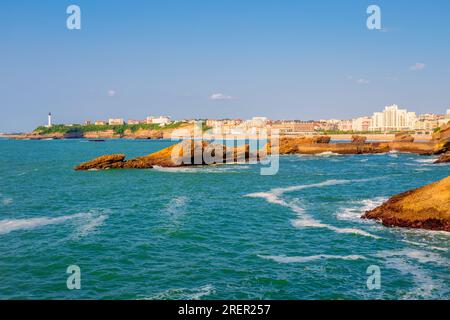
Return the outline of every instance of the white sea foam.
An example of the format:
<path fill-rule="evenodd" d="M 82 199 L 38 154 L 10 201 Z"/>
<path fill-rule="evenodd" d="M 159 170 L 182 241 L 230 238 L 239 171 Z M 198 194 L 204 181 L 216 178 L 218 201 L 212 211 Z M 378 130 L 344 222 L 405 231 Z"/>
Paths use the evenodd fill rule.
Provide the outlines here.
<path fill-rule="evenodd" d="M 104 221 L 108 218 L 108 214 L 102 214 L 98 215 L 91 213 L 93 212 L 88 212 L 83 216 L 84 220 L 77 229 L 75 233 L 76 238 L 77 237 L 83 237 L 98 229 L 99 227 L 103 225 Z"/>
<path fill-rule="evenodd" d="M 177 219 L 185 214 L 185 208 L 188 201 L 188 198 L 184 196 L 179 196 L 172 198 L 168 203 L 165 208 L 166 213 L 168 213 L 172 219 L 176 220 Z"/>
<path fill-rule="evenodd" d="M 79 220 L 76 230 L 74 234 L 77 237 L 82 237 L 87 235 L 102 225 L 104 221 L 109 217 L 105 214 L 99 214 L 91 212 L 84 212 L 71 215 L 67 215 L 58 217 L 43 217 L 23 219 L 10 219 L 0 220 L 0 235 L 20 230 L 29 230 L 50 225 L 59 224 L 73 220 Z"/>
<path fill-rule="evenodd" d="M 388 199 L 384 197 L 377 197 L 372 199 L 367 199 L 359 201 L 354 201 L 350 202 L 351 206 L 343 208 L 338 211 L 336 215 L 337 219 L 341 220 L 356 221 L 361 221 L 361 217 L 365 212 L 373 209 L 377 207 L 383 203 Z"/>
<path fill-rule="evenodd" d="M 437 264 L 448 268 L 449 266 L 448 261 L 437 254 L 423 251 L 405 249 L 403 250 L 388 250 L 380 252 L 375 256 L 385 259 L 387 268 L 394 268 L 404 275 L 410 275 L 415 285 L 414 289 L 404 294 L 403 299 L 416 299 L 420 298 L 429 299 L 438 295 L 447 289 L 441 282 L 433 279 L 426 270 L 425 270 L 418 264 Z"/>
<path fill-rule="evenodd" d="M 152 168 L 156 171 L 168 173 L 237 173 L 241 170 L 247 170 L 251 168 L 249 165 L 238 164 L 234 164 L 230 165 L 212 165 L 205 167 L 206 166 L 186 167 L 167 167 L 155 166 Z"/>
<path fill-rule="evenodd" d="M 316 156 L 323 157 L 339 156 L 340 156 L 340 154 L 329 151 L 325 151 L 327 152 L 323 152 L 316 155 Z"/>
<path fill-rule="evenodd" d="M 330 255 L 320 254 L 322 255 L 304 256 L 270 256 L 258 255 L 261 259 L 272 260 L 279 263 L 304 263 L 312 261 L 321 260 L 361 260 L 365 259 L 365 257 L 358 255 L 339 256 L 335 255 Z"/>
<path fill-rule="evenodd" d="M 4 206 L 8 206 L 12 204 L 14 203 L 12 202 L 14 202 L 12 198 L 6 197 L 4 197 L 1 201 L 1 202 Z"/>
<path fill-rule="evenodd" d="M 379 237 L 359 229 L 351 228 L 340 228 L 325 224 L 309 215 L 305 213 L 304 208 L 300 206 L 300 202 L 297 198 L 289 201 L 282 198 L 282 195 L 289 192 L 297 191 L 309 188 L 318 188 L 336 185 L 345 184 L 352 182 L 351 180 L 328 180 L 323 182 L 314 184 L 294 186 L 283 188 L 275 188 L 268 192 L 253 193 L 245 195 L 245 197 L 258 198 L 264 198 L 267 202 L 287 207 L 297 214 L 297 219 L 292 221 L 292 226 L 299 228 L 309 227 L 314 228 L 325 228 L 333 231 L 339 233 L 356 234 L 368 237 L 379 238 Z"/>
<path fill-rule="evenodd" d="M 44 217 L 24 219 L 12 219 L 0 220 L 0 234 L 6 234 L 18 230 L 27 230 L 48 225 L 57 224 L 65 222 L 69 220 L 82 217 L 86 215 L 85 213 L 77 213 L 79 214 L 68 215 L 54 218 Z"/>
<path fill-rule="evenodd" d="M 431 157 L 433 158 L 420 159 L 416 159 L 415 162 L 425 164 L 432 164 L 438 159 L 435 157 Z"/>
<path fill-rule="evenodd" d="M 144 298 L 144 300 L 200 300 L 204 297 L 216 293 L 213 285 L 208 284 L 201 287 L 195 288 L 189 289 L 191 288 L 181 288 L 169 289 L 165 291 L 148 298 Z"/>

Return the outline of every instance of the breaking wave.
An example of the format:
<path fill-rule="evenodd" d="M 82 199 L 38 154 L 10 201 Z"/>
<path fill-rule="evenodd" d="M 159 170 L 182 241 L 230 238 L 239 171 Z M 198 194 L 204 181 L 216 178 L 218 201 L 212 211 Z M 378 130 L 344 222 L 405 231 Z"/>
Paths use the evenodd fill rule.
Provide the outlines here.
<path fill-rule="evenodd" d="M 295 199 L 291 201 L 284 200 L 281 196 L 285 193 L 297 191 L 309 188 L 317 188 L 351 183 L 353 180 L 328 180 L 323 182 L 314 184 L 294 186 L 283 188 L 277 188 L 273 189 L 269 192 L 254 193 L 245 195 L 245 197 L 258 198 L 264 198 L 267 202 L 287 207 L 297 214 L 297 219 L 292 221 L 292 226 L 299 228 L 307 227 L 318 228 L 325 228 L 338 233 L 356 234 L 368 237 L 379 238 L 379 237 L 359 229 L 351 228 L 340 228 L 325 224 L 307 214 L 303 208 L 299 204 L 299 200 Z"/>
<path fill-rule="evenodd" d="M 54 218 L 44 217 L 25 219 L 8 219 L 0 221 L 0 234 L 7 234 L 13 231 L 22 230 L 28 230 L 48 225 L 57 224 L 65 222 L 76 218 L 80 218 L 86 215 L 85 213 L 77 213 L 79 214 L 69 215 Z"/>
<path fill-rule="evenodd" d="M 396 251 L 387 250 L 376 254 L 377 257 L 385 259 L 387 267 L 398 270 L 403 275 L 410 275 L 415 286 L 414 290 L 403 293 L 403 299 L 416 299 L 420 298 L 429 299 L 440 295 L 447 288 L 442 283 L 435 280 L 430 276 L 428 271 L 417 264 L 435 264 L 446 267 L 450 266 L 447 259 L 443 259 L 439 254 L 424 251 L 405 249 Z"/>
<path fill-rule="evenodd" d="M 53 218 L 49 217 L 43 217 L 23 219 L 10 219 L 0 220 L 0 235 L 7 234 L 14 231 L 25 230 L 29 230 L 50 225 L 59 224 L 69 221 L 78 219 L 82 219 L 75 231 L 75 236 L 80 237 L 85 236 L 102 225 L 104 221 L 109 217 L 105 214 L 97 214 L 90 212 L 83 213 L 79 213 L 71 215 L 67 215 Z"/>
<path fill-rule="evenodd" d="M 350 207 L 346 207 L 340 210 L 336 215 L 337 219 L 341 220 L 356 221 L 361 221 L 361 217 L 365 212 L 373 209 L 379 206 L 383 203 L 388 200 L 388 198 L 382 197 L 378 197 L 371 199 L 367 199 L 359 201 L 352 201 Z"/>

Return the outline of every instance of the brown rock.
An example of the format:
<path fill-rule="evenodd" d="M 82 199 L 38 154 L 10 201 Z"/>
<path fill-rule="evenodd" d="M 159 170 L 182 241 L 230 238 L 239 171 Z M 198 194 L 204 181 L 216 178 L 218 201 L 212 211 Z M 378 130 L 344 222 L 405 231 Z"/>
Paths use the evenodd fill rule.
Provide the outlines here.
<path fill-rule="evenodd" d="M 447 151 L 447 152 L 443 154 L 434 162 L 435 164 L 444 163 L 450 163 L 450 151 Z"/>
<path fill-rule="evenodd" d="M 396 133 L 394 138 L 393 142 L 407 142 L 411 143 L 414 142 L 414 137 L 412 136 L 408 133 L 404 132 L 399 132 L 401 133 Z"/>
<path fill-rule="evenodd" d="M 75 167 L 75 170 L 84 170 L 101 169 L 122 168 L 125 162 L 124 163 L 125 155 L 123 154 L 115 154 L 113 155 L 101 156 L 90 161 L 82 164 Z"/>
<path fill-rule="evenodd" d="M 450 176 L 440 181 L 435 182 L 420 188 L 402 193 L 393 197 L 379 207 L 365 213 L 361 218 L 380 220 L 385 226 L 393 226 L 434 230 L 446 231 L 450 232 Z"/>
<path fill-rule="evenodd" d="M 352 138 L 352 143 L 365 143 L 367 139 L 367 137 L 358 135 L 352 135 L 351 140 Z"/>
<path fill-rule="evenodd" d="M 237 147 L 229 147 L 219 144 L 211 144 L 205 141 L 198 141 L 186 140 L 151 154 L 126 161 L 124 161 L 125 155 L 114 155 L 101 157 L 80 165 L 75 168 L 77 170 L 102 169 L 131 168 L 153 168 L 154 166 L 169 167 L 175 167 L 216 164 L 245 162 L 259 159 L 260 155 L 257 149 L 250 159 L 250 145 L 244 145 Z"/>

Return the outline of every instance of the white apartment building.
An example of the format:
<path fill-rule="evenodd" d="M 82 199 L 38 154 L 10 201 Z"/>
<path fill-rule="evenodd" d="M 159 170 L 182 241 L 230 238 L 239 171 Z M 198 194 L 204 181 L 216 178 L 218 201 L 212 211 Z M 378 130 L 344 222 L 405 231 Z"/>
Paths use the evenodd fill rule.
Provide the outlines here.
<path fill-rule="evenodd" d="M 125 123 L 124 119 L 122 118 L 111 118 L 108 120 L 108 124 L 111 125 L 124 125 Z"/>
<path fill-rule="evenodd" d="M 409 112 L 405 109 L 399 109 L 397 105 L 385 106 L 384 111 L 380 112 L 375 112 L 372 117 L 371 125 L 369 129 L 371 131 L 380 131 L 382 132 L 391 131 L 414 130 L 417 117 L 415 112 Z"/>
<path fill-rule="evenodd" d="M 170 117 L 166 116 L 153 117 L 151 116 L 149 117 L 147 117 L 146 122 L 148 124 L 158 124 L 163 126 L 171 123 L 172 122 Z"/>

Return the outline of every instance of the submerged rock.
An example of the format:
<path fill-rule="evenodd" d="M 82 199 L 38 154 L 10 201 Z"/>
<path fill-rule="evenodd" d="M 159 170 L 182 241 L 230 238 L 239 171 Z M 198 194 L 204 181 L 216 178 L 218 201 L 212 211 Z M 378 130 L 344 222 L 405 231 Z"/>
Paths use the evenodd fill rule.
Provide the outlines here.
<path fill-rule="evenodd" d="M 450 176 L 440 181 L 435 182 L 420 188 L 402 193 L 394 196 L 380 206 L 372 210 L 365 213 L 362 217 L 364 219 L 373 219 L 380 220 L 385 226 L 392 226 L 444 231 L 450 232 Z"/>

